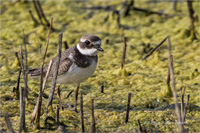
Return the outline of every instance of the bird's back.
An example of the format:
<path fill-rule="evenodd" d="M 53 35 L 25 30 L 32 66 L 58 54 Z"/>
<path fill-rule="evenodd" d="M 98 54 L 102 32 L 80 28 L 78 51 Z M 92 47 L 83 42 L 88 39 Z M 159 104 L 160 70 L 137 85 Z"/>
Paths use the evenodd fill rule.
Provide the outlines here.
<path fill-rule="evenodd" d="M 68 58 L 71 53 L 74 53 L 75 46 L 73 46 L 61 53 L 61 56 L 60 63 L 58 75 L 61 75 L 63 71 L 64 71 L 68 70 L 70 65 L 73 62 Z M 52 61 L 52 65 L 51 69 L 49 73 L 49 77 L 52 77 L 53 76 L 53 72 L 55 71 L 57 60 L 58 62 L 58 56 L 57 56 L 53 58 Z M 41 68 L 33 68 L 35 69 L 30 69 L 28 73 L 33 77 L 41 75 Z M 45 65 L 43 69 L 43 72 L 45 75 L 48 69 L 49 63 Z"/>
<path fill-rule="evenodd" d="M 60 76 L 64 74 L 69 70 L 71 66 L 75 64 L 77 66 L 81 68 L 86 68 L 90 66 L 93 62 L 94 60 L 97 64 L 98 57 L 96 56 L 86 56 L 81 54 L 76 47 L 77 46 L 74 46 L 70 48 L 61 53 L 60 65 L 59 66 L 58 76 Z M 49 73 L 49 77 L 53 77 L 53 74 L 56 68 L 56 64 L 58 60 L 58 56 L 57 56 L 52 59 L 52 65 L 51 69 Z M 29 72 L 30 76 L 34 76 L 33 77 L 41 75 L 41 68 L 36 68 L 29 70 Z M 46 74 L 49 64 L 49 63 L 45 65 L 43 70 L 43 74 Z M 96 69 L 96 64 L 95 67 Z"/>

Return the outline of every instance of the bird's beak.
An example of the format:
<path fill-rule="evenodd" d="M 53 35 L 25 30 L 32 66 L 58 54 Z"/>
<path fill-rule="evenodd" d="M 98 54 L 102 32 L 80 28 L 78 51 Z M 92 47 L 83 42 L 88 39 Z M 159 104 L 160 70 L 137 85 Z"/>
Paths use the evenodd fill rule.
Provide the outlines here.
<path fill-rule="evenodd" d="M 104 52 L 104 51 L 100 46 L 96 49 L 99 51 Z"/>

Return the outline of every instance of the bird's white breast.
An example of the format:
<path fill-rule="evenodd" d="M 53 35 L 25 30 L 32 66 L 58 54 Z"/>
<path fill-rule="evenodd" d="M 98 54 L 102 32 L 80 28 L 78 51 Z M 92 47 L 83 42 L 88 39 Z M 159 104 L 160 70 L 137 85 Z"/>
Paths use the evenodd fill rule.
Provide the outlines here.
<path fill-rule="evenodd" d="M 82 68 L 78 66 L 74 63 L 73 63 L 67 72 L 61 76 L 58 77 L 57 82 L 57 83 L 64 84 L 79 83 L 83 82 L 85 80 L 91 76 L 92 76 L 92 75 L 94 72 L 96 68 L 97 64 L 97 62 L 93 61 L 91 65 L 85 68 Z"/>

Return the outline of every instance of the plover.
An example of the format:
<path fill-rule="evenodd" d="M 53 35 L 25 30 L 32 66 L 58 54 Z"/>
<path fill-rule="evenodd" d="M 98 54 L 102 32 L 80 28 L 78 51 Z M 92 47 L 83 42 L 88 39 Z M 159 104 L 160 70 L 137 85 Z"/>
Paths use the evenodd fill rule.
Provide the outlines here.
<path fill-rule="evenodd" d="M 79 87 L 81 82 L 82 82 L 89 78 L 95 71 L 97 65 L 98 59 L 98 55 L 97 57 L 98 51 L 104 52 L 103 51 L 101 47 L 101 40 L 98 36 L 91 34 L 86 34 L 81 37 L 78 44 L 77 45 L 70 48 L 61 53 L 61 56 L 59 69 L 58 73 L 57 82 L 59 84 L 70 84 L 77 83 Z M 57 56 L 52 59 L 52 67 L 49 73 L 49 77 L 52 77 L 55 70 L 56 64 L 58 58 Z M 41 73 L 41 68 L 30 69 L 29 72 L 30 76 L 39 76 Z M 44 68 L 43 72 L 46 73 L 48 68 L 48 67 L 49 62 Z"/>
<path fill-rule="evenodd" d="M 104 51 L 101 47 L 101 40 L 98 36 L 91 34 L 86 34 L 81 37 L 78 44 L 77 45 L 70 48 L 61 53 L 61 57 L 60 62 L 57 80 L 58 85 L 59 84 L 70 84 L 77 83 L 77 88 L 75 94 L 75 107 L 74 109 L 77 113 L 77 104 L 78 94 L 80 83 L 84 81 L 90 77 L 95 71 L 97 64 L 98 60 L 98 56 L 97 55 L 99 51 L 103 52 Z M 52 77 L 56 67 L 56 63 L 58 59 L 58 57 L 57 56 L 52 59 L 52 65 L 51 69 L 49 73 L 49 77 Z M 41 68 L 30 69 L 29 72 L 30 76 L 34 76 L 32 77 L 39 76 L 41 73 Z M 46 73 L 48 68 L 49 62 L 44 68 L 43 71 L 45 75 Z"/>

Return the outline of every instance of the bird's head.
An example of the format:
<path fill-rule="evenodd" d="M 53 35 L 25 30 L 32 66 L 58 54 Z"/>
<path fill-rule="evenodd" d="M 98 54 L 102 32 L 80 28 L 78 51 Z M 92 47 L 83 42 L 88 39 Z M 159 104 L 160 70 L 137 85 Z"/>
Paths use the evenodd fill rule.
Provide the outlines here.
<path fill-rule="evenodd" d="M 83 35 L 80 39 L 78 45 L 77 43 L 77 47 L 80 53 L 84 55 L 92 56 L 96 56 L 98 52 L 99 51 L 103 52 L 104 51 L 101 47 L 101 40 L 98 36 L 91 34 L 85 34 L 87 35 Z"/>

